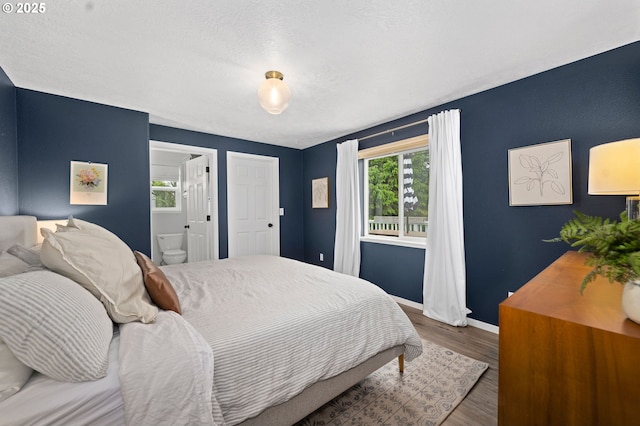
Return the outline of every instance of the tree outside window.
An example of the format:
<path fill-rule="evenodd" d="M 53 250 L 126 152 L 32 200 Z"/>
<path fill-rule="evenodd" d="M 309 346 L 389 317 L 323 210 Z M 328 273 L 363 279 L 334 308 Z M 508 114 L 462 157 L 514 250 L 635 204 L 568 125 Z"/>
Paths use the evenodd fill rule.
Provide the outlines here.
<path fill-rule="evenodd" d="M 403 238 L 408 237 L 426 237 L 428 213 L 429 185 L 429 150 L 421 150 L 366 160 L 365 164 L 367 168 L 368 184 L 365 189 L 368 202 L 368 234 Z"/>
<path fill-rule="evenodd" d="M 180 211 L 181 205 L 180 206 L 179 186 L 178 181 L 166 180 L 152 180 L 151 185 L 151 197 L 153 210 L 170 211 Z"/>

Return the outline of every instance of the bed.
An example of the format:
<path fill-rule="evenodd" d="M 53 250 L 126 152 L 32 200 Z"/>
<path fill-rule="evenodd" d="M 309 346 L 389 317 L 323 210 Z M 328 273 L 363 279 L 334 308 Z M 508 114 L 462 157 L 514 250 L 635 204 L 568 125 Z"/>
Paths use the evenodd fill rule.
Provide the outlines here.
<path fill-rule="evenodd" d="M 146 257 L 146 264 L 114 235 L 96 225 L 77 220 L 58 227 L 58 232 L 45 231 L 45 240 L 39 252 L 32 249 L 37 239 L 36 218 L 27 216 L 0 217 L 0 269 L 11 255 L 24 262 L 23 270 L 0 279 L 0 386 L 3 379 L 2 365 L 5 355 L 14 355 L 24 365 L 28 379 L 0 403 L 0 425 L 88 424 L 97 425 L 194 424 L 292 425 L 393 359 L 410 361 L 422 352 L 421 340 L 403 311 L 385 292 L 369 282 L 290 259 L 270 256 L 254 256 L 157 267 Z M 41 327 L 45 333 L 62 333 L 49 338 L 47 356 L 33 353 L 35 344 L 28 341 Z M 75 307 L 67 294 L 48 294 L 53 290 L 75 295 L 82 303 Z M 104 290 L 102 280 L 117 281 L 117 290 Z M 85 285 L 93 273 L 98 289 Z M 163 281 L 159 287 L 148 286 L 148 281 Z M 23 322 L 35 321 L 27 331 Z M 16 323 L 18 315 L 26 315 L 24 321 Z"/>

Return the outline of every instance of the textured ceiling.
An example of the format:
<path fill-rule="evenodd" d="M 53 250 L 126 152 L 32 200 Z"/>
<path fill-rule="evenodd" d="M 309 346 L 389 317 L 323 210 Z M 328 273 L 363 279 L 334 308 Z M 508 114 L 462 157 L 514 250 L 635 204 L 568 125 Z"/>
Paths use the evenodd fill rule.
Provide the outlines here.
<path fill-rule="evenodd" d="M 271 0 L 136 0 L 46 1 L 44 14 L 17 14 L 12 0 L 14 12 L 0 14 L 0 65 L 16 86 L 147 112 L 154 123 L 295 148 L 304 148 L 639 40 L 640 36 L 640 0 L 372 0 L 329 1 Z M 267 70 L 282 71 L 293 95 L 288 109 L 279 116 L 268 115 L 257 103 L 257 90 Z"/>

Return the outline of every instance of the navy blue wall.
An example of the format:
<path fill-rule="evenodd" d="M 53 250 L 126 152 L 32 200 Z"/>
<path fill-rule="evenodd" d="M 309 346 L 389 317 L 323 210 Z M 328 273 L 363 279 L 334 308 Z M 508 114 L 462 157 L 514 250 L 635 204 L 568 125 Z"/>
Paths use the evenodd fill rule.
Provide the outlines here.
<path fill-rule="evenodd" d="M 212 148 L 218 149 L 220 217 L 220 256 L 227 257 L 226 180 L 226 150 L 279 157 L 280 167 L 280 191 L 281 207 L 285 207 L 285 216 L 281 217 L 281 255 L 303 260 L 302 205 L 300 198 L 302 174 L 302 152 L 299 150 L 148 124 L 148 114 L 29 90 L 17 89 L 18 143 L 19 213 L 34 215 L 42 219 L 55 219 L 72 215 L 101 225 L 115 233 L 134 249 L 150 253 L 149 196 L 148 182 L 149 170 L 148 139 Z M 69 163 L 74 160 L 109 164 L 108 206 L 69 205 Z"/>
<path fill-rule="evenodd" d="M 41 219 L 58 219 L 70 215 L 99 224 L 118 235 L 133 249 L 150 253 L 150 208 L 148 183 L 149 169 L 148 138 L 148 114 L 29 90 L 17 89 L 19 205 L 20 214 L 34 215 Z M 70 165 L 71 160 L 108 164 L 108 206 L 69 205 Z"/>
<path fill-rule="evenodd" d="M 285 216 L 280 216 L 280 244 L 281 256 L 302 260 L 304 259 L 304 242 L 302 214 L 303 204 L 300 195 L 302 191 L 302 151 L 295 149 L 202 133 L 151 124 L 150 129 L 150 139 L 154 140 L 216 149 L 218 158 L 219 223 L 220 243 L 220 258 L 228 257 L 227 207 L 227 178 L 226 157 L 228 151 L 278 157 L 280 171 L 279 175 L 280 207 L 285 208 Z"/>
<path fill-rule="evenodd" d="M 318 263 L 316 252 L 325 251 L 325 267 L 332 267 L 333 235 L 335 231 L 335 210 L 319 211 L 310 207 L 310 179 L 329 175 L 332 185 L 331 193 L 335 195 L 336 143 L 356 137 L 361 137 L 421 119 L 446 109 L 461 108 L 461 134 L 464 189 L 464 209 L 467 281 L 467 305 L 473 312 L 469 317 L 494 324 L 498 324 L 498 305 L 510 291 L 516 290 L 569 248 L 564 244 L 543 243 L 542 239 L 556 236 L 561 226 L 572 217 L 574 209 L 615 219 L 624 208 L 624 196 L 587 196 L 588 151 L 590 147 L 608 142 L 640 136 L 640 42 L 633 44 L 430 109 L 417 114 L 310 148 L 304 151 L 305 255 L 308 262 Z M 573 205 L 509 207 L 507 153 L 512 148 L 559 140 L 572 139 L 573 183 Z M 361 275 L 379 285 L 390 293 L 421 304 L 424 250 L 362 243 L 362 260 Z M 416 131 L 412 128 L 361 142 L 363 148 L 413 136 Z"/>
<path fill-rule="evenodd" d="M 16 109 L 16 89 L 11 81 L 0 67 L 0 215 L 14 215 L 18 213 L 18 175 L 17 152 Z"/>

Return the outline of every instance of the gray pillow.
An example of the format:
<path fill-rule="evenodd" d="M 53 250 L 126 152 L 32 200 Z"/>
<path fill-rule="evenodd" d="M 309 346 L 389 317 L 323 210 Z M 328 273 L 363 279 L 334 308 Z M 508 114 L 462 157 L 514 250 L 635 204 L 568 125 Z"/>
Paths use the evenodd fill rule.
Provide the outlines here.
<path fill-rule="evenodd" d="M 40 259 L 40 255 L 38 251 L 27 248 L 19 244 L 15 244 L 7 250 L 8 253 L 16 257 L 24 262 L 31 267 L 44 267 Z"/>
<path fill-rule="evenodd" d="M 24 364 L 54 379 L 69 382 L 96 380 L 106 375 L 108 366 L 108 351 L 113 332 L 113 324 L 101 303 L 86 290 L 72 280 L 50 271 L 33 271 L 0 279 L 0 337 L 7 345 L 13 354 Z"/>

